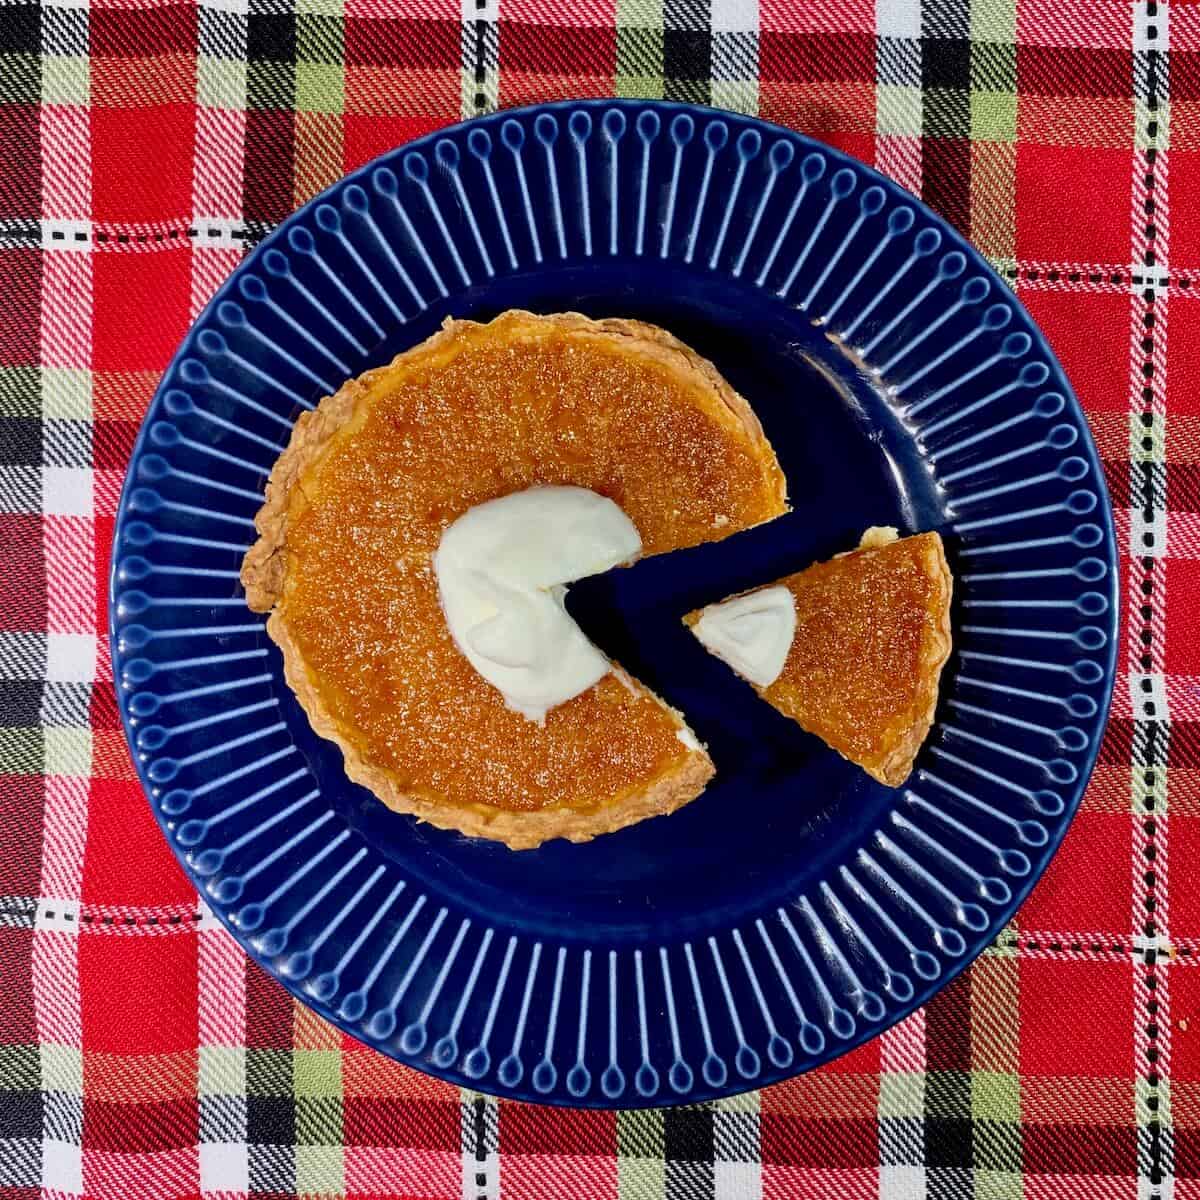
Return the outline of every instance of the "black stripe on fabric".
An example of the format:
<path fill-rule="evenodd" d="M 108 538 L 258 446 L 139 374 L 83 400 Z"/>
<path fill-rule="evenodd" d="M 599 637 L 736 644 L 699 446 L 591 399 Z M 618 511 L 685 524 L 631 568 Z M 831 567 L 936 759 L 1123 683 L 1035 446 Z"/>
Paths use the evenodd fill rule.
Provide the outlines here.
<path fill-rule="evenodd" d="M 476 114 L 482 116 L 488 109 L 487 96 L 483 88 L 487 78 L 487 20 L 479 16 L 474 23 L 474 75 L 477 86 L 474 102 Z M 486 0 L 476 0 L 477 10 L 482 12 L 486 6 Z"/>
<path fill-rule="evenodd" d="M 247 15 L 201 6 L 198 11 L 198 54 L 206 57 L 244 60 L 247 56 Z"/>
<path fill-rule="evenodd" d="M 36 418 L 20 417 L 0 417 L 0 463 L 15 466 L 37 466 L 41 464 L 42 454 L 42 422 Z"/>
<path fill-rule="evenodd" d="M 663 1114 L 663 1135 L 664 1157 L 668 1162 L 685 1163 L 713 1163 L 715 1156 L 715 1134 L 712 1108 L 707 1105 L 695 1105 L 666 1110 Z"/>
<path fill-rule="evenodd" d="M 37 902 L 34 898 L 26 896 L 0 896 L 0 927 L 7 928 L 33 929 L 36 923 L 37 909 Z"/>
<path fill-rule="evenodd" d="M 36 679 L 0 681 L 0 727 L 8 729 L 37 727 L 41 721 L 43 684 Z"/>
<path fill-rule="evenodd" d="M 976 1194 L 974 1171 L 968 1168 L 927 1165 L 925 1173 L 926 1188 L 925 1195 L 927 1200 L 963 1200 Z"/>
<path fill-rule="evenodd" d="M 922 133 L 924 139 L 922 158 L 922 197 L 962 233 L 969 233 L 971 166 L 970 143 L 970 90 L 971 83 L 970 0 L 923 0 L 921 11 L 921 35 Z"/>
<path fill-rule="evenodd" d="M 43 633 L 27 632 L 7 632 L 0 635 L 3 654 L 0 658 L 0 671 L 5 681 L 36 681 L 40 684 L 45 679 L 47 664 L 47 635 Z M 3 566 L 5 546 L 0 541 L 0 570 Z M 44 597 L 44 569 L 41 584 Z M 0 521 L 0 532 L 4 525 Z"/>
<path fill-rule="evenodd" d="M 921 42 L 915 39 L 883 37 L 878 39 L 876 50 L 876 68 L 880 85 L 898 87 L 919 87 L 921 76 Z"/>
<path fill-rule="evenodd" d="M 476 1160 L 482 1162 L 487 1160 L 487 1102 L 482 1098 L 476 1098 L 472 1107 L 474 1152 Z"/>
<path fill-rule="evenodd" d="M 703 30 L 684 30 L 668 28 L 664 30 L 664 72 L 668 78 L 677 81 L 704 81 L 710 78 L 712 59 L 712 34 Z"/>
<path fill-rule="evenodd" d="M 709 0 L 664 0 L 662 11 L 664 30 L 688 31 L 710 33 L 712 26 L 711 6 Z"/>
<path fill-rule="evenodd" d="M 49 681 L 41 686 L 41 722 L 47 726 L 59 728 L 86 728 L 90 723 L 90 711 L 92 699 L 92 687 L 89 683 L 62 681 Z"/>
<path fill-rule="evenodd" d="M 68 1092 L 53 1090 L 44 1093 L 44 1137 L 69 1144 L 80 1145 L 83 1139 L 83 1100 L 81 1096 Z"/>
<path fill-rule="evenodd" d="M 248 1148 L 248 1173 L 250 1194 L 268 1193 L 288 1195 L 295 1191 L 295 1147 L 288 1145 L 267 1145 L 251 1143 Z"/>
<path fill-rule="evenodd" d="M 711 100 L 713 37 L 711 23 L 711 6 L 708 0 L 663 0 L 663 86 L 665 99 L 708 104 Z"/>
<path fill-rule="evenodd" d="M 1167 468 L 1165 463 L 1147 460 L 1141 463 L 1141 485 L 1138 496 L 1141 507 L 1150 511 L 1151 515 L 1146 519 L 1153 519 L 1153 512 L 1166 510 L 1167 501 Z"/>
<path fill-rule="evenodd" d="M 250 1142 L 266 1145 L 292 1146 L 296 1139 L 296 1103 L 294 1097 L 281 1095 L 262 1096 L 250 1095 L 247 1099 L 247 1137 Z"/>
<path fill-rule="evenodd" d="M 0 54 L 19 54 L 38 55 L 42 52 L 41 37 L 41 11 L 37 5 L 30 4 L 0 5 Z"/>
<path fill-rule="evenodd" d="M 243 1139 L 246 1123 L 246 1097 L 239 1095 L 200 1095 L 199 1100 L 199 1140 L 203 1143 L 240 1143 Z"/>
<path fill-rule="evenodd" d="M 1159 710 L 1152 679 L 1144 678 L 1134 704 L 1135 715 L 1132 753 L 1135 782 L 1143 786 L 1144 823 L 1143 932 L 1149 940 L 1159 936 L 1159 823 L 1154 815 L 1155 791 L 1160 782 L 1158 763 L 1166 770 L 1178 741 L 1167 712 Z M 1162 1184 L 1168 1173 L 1175 1174 L 1175 1144 L 1173 1126 L 1160 1119 L 1159 1035 L 1160 1025 L 1158 983 L 1167 979 L 1154 946 L 1148 946 L 1137 969 L 1144 972 L 1146 1046 L 1136 1066 L 1145 1088 L 1139 1120 L 1137 1153 L 1139 1178 L 1149 1181 L 1149 1200 L 1160 1200 Z M 1144 101 L 1148 113 L 1143 130 L 1146 141 L 1145 245 L 1143 263 L 1153 265 L 1158 229 L 1157 204 L 1166 204 L 1168 179 L 1156 154 L 1162 127 L 1157 114 L 1160 98 L 1169 101 L 1169 77 L 1160 71 L 1162 55 L 1156 46 L 1160 24 L 1153 2 L 1145 10 L 1135 9 L 1135 23 L 1141 24 L 1147 48 L 1134 54 L 1134 93 Z M 1146 549 L 1153 549 L 1154 521 L 1167 508 L 1167 473 L 1162 462 L 1144 462 L 1140 474 L 1131 463 L 1131 490 L 1141 501 Z M 1164 325 L 1156 317 L 1157 288 L 1149 285 L 1144 292 L 1143 388 L 1141 422 L 1147 432 L 1155 428 L 1153 383 L 1155 344 L 1162 348 Z M 1155 624 L 1152 586 L 1165 574 L 1152 557 L 1142 558 L 1144 604 L 1141 610 L 1143 666 L 1148 672 L 1154 665 Z"/>
<path fill-rule="evenodd" d="M 973 1164 L 973 1132 L 970 1114 L 970 1082 L 968 1076 L 964 1076 L 959 1095 L 954 1098 L 958 1104 L 965 1099 L 966 1115 L 954 1117 L 927 1117 L 925 1135 L 925 1162 L 928 1167 L 939 1167 L 969 1169 Z M 938 1089 L 937 1075 L 928 1077 L 927 1086 L 930 1091 L 936 1093 Z M 935 1200 L 936 1192 L 932 1187 L 930 1193 L 931 1200 Z M 955 1197 L 959 1193 L 949 1193 Z"/>
<path fill-rule="evenodd" d="M 42 429 L 42 453 L 44 464 L 51 467 L 87 468 L 92 465 L 93 427 L 91 422 L 61 419 L 44 421 Z"/>
<path fill-rule="evenodd" d="M 925 1122 L 919 1117 L 884 1117 L 879 1122 L 879 1154 L 881 1166 L 898 1166 L 919 1167 L 925 1164 Z"/>
<path fill-rule="evenodd" d="M 272 227 L 294 210 L 296 65 L 295 60 L 297 47 L 296 18 L 290 4 L 284 6 L 274 0 L 250 0 L 246 24 L 246 121 L 242 208 L 248 229 L 256 221 Z"/>
<path fill-rule="evenodd" d="M 0 1093 L 0 1141 L 42 1137 L 43 1096 L 40 1090 L 7 1090 Z"/>
<path fill-rule="evenodd" d="M 256 13 L 248 17 L 246 46 L 248 56 L 251 60 L 290 63 L 295 61 L 297 48 L 296 17 L 289 13 Z"/>
<path fill-rule="evenodd" d="M 5 1192 L 12 1195 L 43 1194 L 40 1190 L 42 1179 L 42 1142 L 40 1137 L 0 1140 L 0 1176 L 3 1180 Z"/>
<path fill-rule="evenodd" d="M 41 225 L 37 220 L 4 219 L 0 216 L 0 248 L 27 246 L 35 248 L 40 247 L 42 239 Z"/>
<path fill-rule="evenodd" d="M 716 1195 L 715 1170 L 713 1162 L 682 1162 L 668 1159 L 665 1164 L 664 1179 L 664 1195 L 670 1200 L 708 1200 Z"/>
<path fill-rule="evenodd" d="M 16 466 L 0 466 L 0 512 L 33 514 L 41 512 L 43 492 L 42 471 L 35 467 L 24 465 Z"/>
<path fill-rule="evenodd" d="M 933 37 L 927 37 L 922 39 L 922 84 L 923 88 L 966 90 L 970 87 L 971 43 L 965 39 Z"/>
<path fill-rule="evenodd" d="M 88 13 L 84 8 L 49 6 L 42 7 L 42 53 L 49 56 L 68 57 L 84 57 L 88 55 L 90 43 Z"/>
<path fill-rule="evenodd" d="M 971 31 L 971 0 L 925 0 L 922 4 L 921 29 L 923 36 L 962 39 L 970 38 Z"/>

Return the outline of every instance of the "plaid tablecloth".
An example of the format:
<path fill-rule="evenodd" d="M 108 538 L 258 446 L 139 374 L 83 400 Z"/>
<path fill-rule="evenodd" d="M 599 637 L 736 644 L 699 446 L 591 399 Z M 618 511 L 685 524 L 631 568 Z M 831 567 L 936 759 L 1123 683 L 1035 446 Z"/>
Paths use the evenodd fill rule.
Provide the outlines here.
<path fill-rule="evenodd" d="M 1156 0 L 762 0 L 45 0 L 0 0 L 0 1197 L 81 1196 L 118 1200 L 285 1195 L 487 1198 L 797 1197 L 1200 1198 L 1200 169 L 1200 6 Z M 160 372 L 193 317 L 254 240 L 325 184 L 394 144 L 474 112 L 554 97 L 660 95 L 760 113 L 843 147 L 924 196 L 989 256 L 1043 325 L 1087 407 L 1116 507 L 1125 599 L 1115 712 L 1083 808 L 1047 877 L 992 949 L 923 1012 L 825 1070 L 728 1102 L 656 1112 L 584 1113 L 493 1101 L 414 1074 L 337 1033 L 254 968 L 198 901 L 154 826 L 117 727 L 104 600 L 116 499 L 132 440 Z"/>

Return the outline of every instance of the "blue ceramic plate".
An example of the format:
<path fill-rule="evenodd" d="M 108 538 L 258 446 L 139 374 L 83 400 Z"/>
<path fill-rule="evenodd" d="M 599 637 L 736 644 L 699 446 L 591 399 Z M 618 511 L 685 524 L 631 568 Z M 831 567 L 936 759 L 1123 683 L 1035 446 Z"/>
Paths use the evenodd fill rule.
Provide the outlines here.
<path fill-rule="evenodd" d="M 669 103 L 567 103 L 494 115 L 422 139 L 364 167 L 297 212 L 248 256 L 197 322 L 162 380 L 133 455 L 117 526 L 111 617 L 120 709 L 149 802 L 187 873 L 248 953 L 321 1014 L 380 1051 L 455 1082 L 535 1101 L 596 1106 L 656 1105 L 728 1094 L 808 1069 L 871 1037 L 927 1000 L 992 939 L 1044 868 L 1075 810 L 1097 750 L 1114 672 L 1116 558 L 1109 505 L 1094 447 L 1064 374 L 1021 305 L 967 243 L 906 192 L 838 152 L 757 120 Z M 596 641 L 687 716 L 718 764 L 718 780 L 683 811 L 577 846 L 558 842 L 525 854 L 416 824 L 347 781 L 335 746 L 314 736 L 236 579 L 267 475 L 299 414 L 351 377 L 427 337 L 447 315 L 487 318 L 511 306 L 636 317 L 663 325 L 712 359 L 758 412 L 790 482 L 792 514 L 725 542 L 647 561 L 574 588 L 572 608 Z M 906 788 L 884 789 L 764 704 L 683 630 L 684 611 L 850 548 L 868 524 L 943 532 L 956 577 L 955 644 L 936 725 Z"/>

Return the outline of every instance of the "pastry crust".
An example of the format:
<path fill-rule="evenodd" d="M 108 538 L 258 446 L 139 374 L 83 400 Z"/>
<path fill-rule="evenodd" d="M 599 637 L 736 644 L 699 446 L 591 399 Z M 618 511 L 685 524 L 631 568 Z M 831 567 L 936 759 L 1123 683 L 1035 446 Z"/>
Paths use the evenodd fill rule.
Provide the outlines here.
<path fill-rule="evenodd" d="M 481 804 L 453 805 L 399 787 L 391 773 L 370 763 L 340 731 L 310 679 L 301 654 L 283 621 L 274 612 L 268 620 L 267 630 L 282 652 L 285 676 L 317 734 L 337 744 L 342 751 L 346 773 L 354 781 L 374 793 L 390 810 L 411 815 L 435 827 L 502 842 L 512 850 L 531 849 L 554 837 L 580 843 L 651 817 L 669 814 L 699 796 L 716 771 L 706 750 L 692 751 L 675 771 L 658 777 L 644 789 L 591 809 L 549 808 L 531 812 L 514 812 Z M 687 728 L 680 717 L 680 728 Z"/>
<path fill-rule="evenodd" d="M 934 621 L 930 636 L 923 641 L 917 672 L 918 684 L 913 721 L 905 733 L 886 756 L 876 764 L 861 764 L 866 771 L 880 782 L 892 787 L 899 787 L 911 773 L 914 761 L 931 728 L 937 704 L 941 671 L 949 656 L 952 646 L 950 618 L 950 604 L 953 584 L 941 537 L 936 532 L 921 536 L 927 575 L 935 585 L 935 595 L 929 608 Z"/>
<path fill-rule="evenodd" d="M 256 612 L 269 612 L 282 595 L 285 567 L 281 554 L 286 546 L 287 517 L 292 491 L 301 475 L 315 464 L 336 433 L 350 420 L 360 401 L 368 397 L 373 385 L 416 354 L 427 355 L 451 346 L 463 332 L 480 328 L 480 323 L 446 318 L 441 330 L 423 343 L 395 357 L 391 362 L 345 382 L 335 394 L 322 400 L 315 410 L 300 414 L 289 441 L 268 477 L 264 504 L 254 521 L 260 537 L 247 551 L 240 574 L 249 605 Z M 675 372 L 696 373 L 709 385 L 733 421 L 739 425 L 763 462 L 770 466 L 779 516 L 787 511 L 786 482 L 756 414 L 745 399 L 731 387 L 711 363 L 662 328 L 625 318 L 594 319 L 572 312 L 542 316 L 522 310 L 509 310 L 504 317 L 528 322 L 531 333 L 552 327 L 599 338 L 625 340 L 641 354 L 659 362 Z"/>
<path fill-rule="evenodd" d="M 397 812 L 408 813 L 435 826 L 503 842 L 512 849 L 532 848 L 553 837 L 582 842 L 650 817 L 674 811 L 699 795 L 715 772 L 706 750 L 681 739 L 686 750 L 669 769 L 631 792 L 587 806 L 548 807 L 533 811 L 517 811 L 475 803 L 453 803 L 400 786 L 391 772 L 369 761 L 332 716 L 279 606 L 287 587 L 289 518 L 295 502 L 304 502 L 303 480 L 334 441 L 335 436 L 361 413 L 375 385 L 416 356 L 427 360 L 455 350 L 455 342 L 481 328 L 479 323 L 447 319 L 439 333 L 389 363 L 346 382 L 339 390 L 297 420 L 290 441 L 273 468 L 267 484 L 265 502 L 254 521 L 260 536 L 245 556 L 240 576 L 252 610 L 271 613 L 266 630 L 282 651 L 285 675 L 316 732 L 341 747 L 348 775 Z M 507 337 L 543 337 L 547 328 L 569 331 L 579 337 L 619 341 L 641 356 L 702 381 L 717 404 L 714 409 L 720 420 L 729 422 L 751 449 L 770 482 L 770 519 L 787 511 L 785 480 L 755 413 L 708 362 L 664 330 L 636 321 L 613 318 L 595 321 L 574 312 L 542 317 L 515 309 L 503 315 Z M 682 735 L 688 732 L 682 716 L 658 700 Z M 642 694 L 652 694 L 615 667 L 619 678 Z"/>
<path fill-rule="evenodd" d="M 870 554 L 882 551 L 901 540 L 919 552 L 922 571 L 932 590 L 925 607 L 925 615 L 931 619 L 920 641 L 914 672 L 915 684 L 909 721 L 902 729 L 894 732 L 885 748 L 877 755 L 851 755 L 838 746 L 832 747 L 882 784 L 899 787 L 910 774 L 916 757 L 931 728 L 938 700 L 940 674 L 952 648 L 950 605 L 953 582 L 940 535 L 933 531 L 900 540 L 893 527 L 870 527 L 862 536 L 858 549 L 834 557 L 841 559 L 863 552 Z M 805 720 L 770 695 L 774 683 L 767 687 L 751 684 L 764 699 L 806 728 Z M 788 586 L 789 581 L 801 579 L 805 571 L 763 586 Z M 683 619 L 693 629 L 703 612 L 697 609 Z M 858 664 L 849 662 L 842 665 L 847 672 L 855 670 Z M 753 588 L 738 595 L 750 594 L 763 588 Z"/>

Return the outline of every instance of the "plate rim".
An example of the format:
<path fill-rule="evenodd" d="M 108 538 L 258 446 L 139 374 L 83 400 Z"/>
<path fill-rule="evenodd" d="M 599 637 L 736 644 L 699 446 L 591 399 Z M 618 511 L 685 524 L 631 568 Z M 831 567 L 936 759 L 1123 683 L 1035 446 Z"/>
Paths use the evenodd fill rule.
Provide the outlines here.
<path fill-rule="evenodd" d="M 166 843 L 201 899 L 251 959 L 298 1000 L 362 1044 L 422 1073 L 486 1094 L 554 1107 L 607 1110 L 664 1108 L 744 1094 L 825 1066 L 894 1027 L 943 990 L 990 948 L 1044 874 L 1072 824 L 1097 763 L 1112 706 L 1117 677 L 1120 612 L 1121 556 L 1107 481 L 1089 420 L 1056 353 L 1015 289 L 953 225 L 905 187 L 835 145 L 755 115 L 687 102 L 629 98 L 570 98 L 501 109 L 442 126 L 393 147 L 342 176 L 287 215 L 240 260 L 189 325 L 156 386 L 130 452 L 115 512 L 107 594 L 108 636 L 118 714 L 140 787 Z M 628 115 L 652 108 L 667 122 L 673 115 L 725 120 L 796 142 L 798 153 L 817 152 L 828 157 L 831 167 L 852 169 L 936 227 L 948 243 L 941 248 L 964 253 L 969 267 L 1001 287 L 1000 295 L 1024 317 L 1034 351 L 1058 368 L 1066 388 L 1058 387 L 1084 435 L 1071 451 L 1086 458 L 1099 504 L 1088 517 L 1101 527 L 1103 538 L 1091 552 L 1103 551 L 1109 569 L 1104 592 L 1109 604 L 1101 624 L 1108 636 L 1101 655 L 1091 651 L 1103 668 L 1095 735 L 1078 759 L 1079 776 L 1071 799 L 1047 826 L 1048 840 L 1039 850 L 1043 865 L 1011 884 L 1011 900 L 986 910 L 994 918 L 982 932 L 971 932 L 965 953 L 956 959 L 939 958 L 939 975 L 916 988 L 910 1000 L 892 1002 L 881 1021 L 861 1020 L 851 1038 L 831 1040 L 815 1058 L 802 1057 L 782 1069 L 766 1065 L 754 1079 L 743 1079 L 731 1071 L 727 1083 L 715 1088 L 699 1078 L 685 1093 L 671 1095 L 666 1087 L 648 1099 L 627 1088 L 617 1102 L 593 1087 L 584 1098 L 561 1096 L 561 1084 L 545 1094 L 532 1090 L 530 1071 L 511 1089 L 498 1080 L 494 1068 L 481 1079 L 468 1078 L 456 1063 L 449 1069 L 435 1068 L 426 1057 L 400 1054 L 364 1038 L 346 1018 L 271 965 L 272 956 L 257 949 L 221 906 L 203 901 L 204 885 L 172 838 L 166 820 L 151 796 L 154 787 L 133 737 L 127 692 L 119 683 L 118 663 L 128 656 L 119 650 L 118 601 L 121 533 L 131 517 L 130 494 L 137 485 L 131 469 L 145 450 L 152 417 L 159 415 L 177 363 L 191 351 L 200 331 L 243 274 L 254 269 L 301 215 L 310 213 L 352 184 L 361 183 L 401 151 L 431 150 L 437 142 L 483 125 L 583 109 L 597 114 L 616 109 Z"/>

